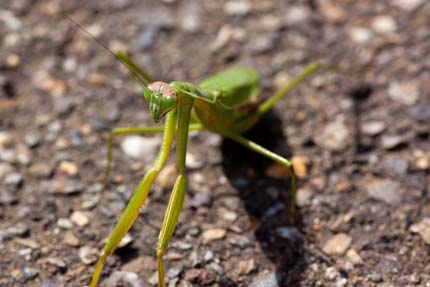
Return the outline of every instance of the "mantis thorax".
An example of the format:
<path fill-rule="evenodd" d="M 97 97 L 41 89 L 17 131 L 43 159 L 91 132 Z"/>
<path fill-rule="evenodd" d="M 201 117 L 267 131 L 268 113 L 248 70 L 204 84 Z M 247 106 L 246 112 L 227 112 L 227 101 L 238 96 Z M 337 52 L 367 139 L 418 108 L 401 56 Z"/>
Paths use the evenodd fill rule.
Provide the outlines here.
<path fill-rule="evenodd" d="M 144 95 L 146 99 L 149 103 L 149 107 L 151 115 L 155 122 L 157 122 L 167 113 L 172 110 L 176 107 L 178 102 L 178 98 L 176 90 L 171 87 L 166 83 L 159 81 L 150 84 L 147 88 L 145 87 L 144 91 Z"/>

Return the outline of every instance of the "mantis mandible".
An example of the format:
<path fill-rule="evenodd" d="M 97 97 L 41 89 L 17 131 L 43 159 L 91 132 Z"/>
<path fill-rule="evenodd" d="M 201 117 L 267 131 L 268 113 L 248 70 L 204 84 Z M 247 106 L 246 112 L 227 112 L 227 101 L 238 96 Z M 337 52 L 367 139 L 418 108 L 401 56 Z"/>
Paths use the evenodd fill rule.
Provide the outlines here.
<path fill-rule="evenodd" d="M 156 81 L 140 68 L 123 52 L 114 53 L 90 34 L 95 40 L 122 62 L 142 85 L 144 98 L 148 101 L 150 113 L 155 122 L 159 122 L 165 116 L 164 127 L 117 128 L 112 131 L 109 137 L 106 174 L 109 174 L 111 167 L 113 143 L 115 137 L 119 135 L 155 133 L 163 133 L 163 139 L 157 156 L 152 166 L 143 177 L 120 217 L 100 255 L 89 287 L 96 287 L 100 277 L 106 258 L 112 254 L 122 239 L 132 226 L 148 196 L 152 184 L 164 167 L 171 150 L 174 139 L 176 138 L 176 165 L 177 177 L 167 206 L 156 249 L 159 286 L 165 287 L 163 256 L 166 252 L 176 226 L 182 206 L 186 189 L 186 169 L 185 165 L 188 135 L 189 131 L 207 130 L 219 134 L 236 142 L 284 166 L 290 170 L 291 189 L 290 212 L 294 218 L 296 211 L 295 199 L 296 189 L 296 177 L 293 166 L 290 161 L 279 155 L 242 136 L 243 133 L 251 129 L 258 121 L 260 117 L 266 113 L 280 100 L 299 84 L 314 73 L 323 68 L 330 68 L 330 66 L 316 63 L 309 65 L 295 78 L 287 85 L 259 105 L 248 108 L 250 101 L 255 99 L 260 93 L 260 75 L 255 69 L 248 67 L 234 67 L 218 73 L 196 85 L 186 82 L 175 82 L 168 83 Z M 67 17 L 85 32 L 89 33 L 72 19 Z"/>

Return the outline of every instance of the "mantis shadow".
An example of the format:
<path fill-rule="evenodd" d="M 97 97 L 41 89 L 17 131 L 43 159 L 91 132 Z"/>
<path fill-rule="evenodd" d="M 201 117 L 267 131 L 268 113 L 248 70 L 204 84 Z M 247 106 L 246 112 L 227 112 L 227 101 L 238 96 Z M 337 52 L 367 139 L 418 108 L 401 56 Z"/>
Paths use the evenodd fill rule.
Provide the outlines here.
<path fill-rule="evenodd" d="M 221 146 L 223 157 L 222 165 L 225 174 L 230 182 L 237 190 L 242 202 L 252 221 L 256 222 L 254 230 L 254 234 L 266 256 L 276 267 L 276 276 L 279 286 L 300 286 L 301 276 L 306 265 L 304 258 L 303 238 L 299 232 L 287 235 L 291 227 L 300 227 L 300 215 L 298 210 L 295 224 L 289 211 L 290 201 L 290 178 L 280 179 L 274 179 L 266 175 L 268 169 L 274 162 L 228 139 L 224 139 Z M 272 110 L 263 116 L 255 127 L 243 136 L 288 159 L 292 154 L 282 130 L 282 124 L 280 119 Z"/>

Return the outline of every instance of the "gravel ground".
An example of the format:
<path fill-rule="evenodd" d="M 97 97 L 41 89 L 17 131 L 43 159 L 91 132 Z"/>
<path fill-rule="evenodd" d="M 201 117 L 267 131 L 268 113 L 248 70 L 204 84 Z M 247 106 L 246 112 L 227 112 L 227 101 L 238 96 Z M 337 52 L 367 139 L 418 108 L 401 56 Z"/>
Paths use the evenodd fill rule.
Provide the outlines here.
<path fill-rule="evenodd" d="M 157 79 L 197 82 L 231 65 L 251 65 L 262 73 L 263 97 L 267 97 L 311 63 L 317 61 L 335 64 L 344 69 L 344 73 L 325 71 L 313 76 L 279 103 L 247 136 L 277 152 L 292 159 L 300 177 L 298 194 L 299 222 L 293 224 L 288 211 L 289 199 L 288 173 L 277 165 L 209 132 L 191 133 L 187 160 L 189 184 L 182 214 L 166 258 L 168 286 L 337 286 L 430 286 L 429 124 L 430 120 L 430 2 L 424 0 L 362 1 L 339 0 L 291 1 L 206 1 L 191 0 L 137 1 L 130 0 L 72 1 L 2 0 L 0 8 L 0 286 L 86 286 L 89 282 L 98 253 L 139 180 L 154 158 L 160 143 L 160 136 L 118 138 L 115 145 L 113 170 L 110 179 L 103 178 L 107 138 L 113 127 L 153 125 L 139 85 L 111 54 L 66 19 L 65 14 L 72 17 L 112 50 L 122 49 Z M 155 248 L 173 177 L 173 161 L 168 165 L 153 189 L 148 203 L 121 247 L 107 260 L 101 286 L 157 286 Z"/>

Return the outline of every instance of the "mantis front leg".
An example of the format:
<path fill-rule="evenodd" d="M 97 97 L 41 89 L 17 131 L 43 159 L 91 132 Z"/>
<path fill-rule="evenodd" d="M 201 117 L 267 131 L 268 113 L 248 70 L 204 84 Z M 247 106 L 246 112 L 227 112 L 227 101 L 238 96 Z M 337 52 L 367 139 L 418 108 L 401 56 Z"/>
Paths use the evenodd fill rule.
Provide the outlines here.
<path fill-rule="evenodd" d="M 140 182 L 136 190 L 122 214 L 100 255 L 100 256 L 89 287 L 96 287 L 98 281 L 106 258 L 112 254 L 124 236 L 132 226 L 138 215 L 140 207 L 144 204 L 150 190 L 151 185 L 164 166 L 169 155 L 176 130 L 177 118 L 177 113 L 175 109 L 167 115 L 164 130 L 164 135 L 160 150 L 154 163 L 152 168 L 148 171 Z"/>
<path fill-rule="evenodd" d="M 176 143 L 176 167 L 178 174 L 169 201 L 166 211 L 162 227 L 159 236 L 159 240 L 157 248 L 157 258 L 158 266 L 159 286 L 161 287 L 165 287 L 164 276 L 164 269 L 163 256 L 166 252 L 174 231 L 181 211 L 186 189 L 186 167 L 185 163 L 188 135 L 190 116 L 193 100 L 190 98 L 182 98 L 182 104 L 179 108 L 177 140 Z"/>

